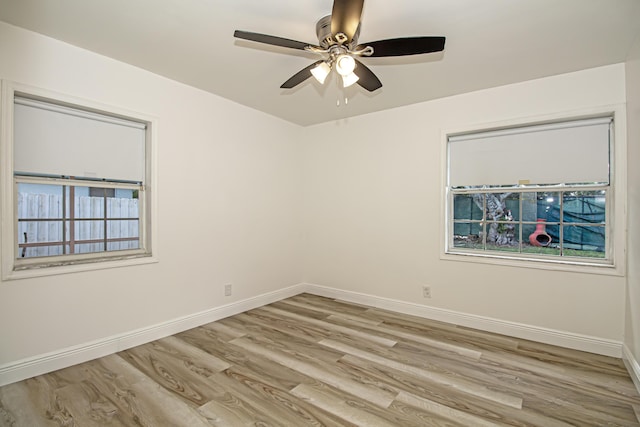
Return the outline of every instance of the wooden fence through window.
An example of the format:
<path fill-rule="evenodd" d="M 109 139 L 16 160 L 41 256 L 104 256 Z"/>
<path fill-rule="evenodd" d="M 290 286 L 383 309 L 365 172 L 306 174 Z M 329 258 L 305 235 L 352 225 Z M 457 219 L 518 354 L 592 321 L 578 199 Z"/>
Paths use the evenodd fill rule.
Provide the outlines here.
<path fill-rule="evenodd" d="M 51 194 L 18 193 L 18 257 L 53 256 L 74 253 L 92 253 L 139 248 L 139 212 L 138 199 L 102 197 L 68 197 L 75 202 L 69 205 L 66 196 Z"/>

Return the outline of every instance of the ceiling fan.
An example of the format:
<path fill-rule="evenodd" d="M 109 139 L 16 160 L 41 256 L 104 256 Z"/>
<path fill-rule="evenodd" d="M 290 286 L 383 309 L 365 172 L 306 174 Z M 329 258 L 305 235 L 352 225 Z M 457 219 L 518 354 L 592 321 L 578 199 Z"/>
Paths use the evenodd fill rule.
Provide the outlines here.
<path fill-rule="evenodd" d="M 322 84 L 333 69 L 342 77 L 344 88 L 356 83 L 371 93 L 383 86 L 375 74 L 360 61 L 358 57 L 383 57 L 404 56 L 444 51 L 445 37 L 434 37 L 424 36 L 387 39 L 362 44 L 358 44 L 358 39 L 364 0 L 334 0 L 332 14 L 324 17 L 317 22 L 316 29 L 319 45 L 268 35 L 238 30 L 234 31 L 234 37 L 266 44 L 307 51 L 323 55 L 323 59 L 319 60 L 298 72 L 280 86 L 285 89 L 293 88 L 313 76 Z"/>

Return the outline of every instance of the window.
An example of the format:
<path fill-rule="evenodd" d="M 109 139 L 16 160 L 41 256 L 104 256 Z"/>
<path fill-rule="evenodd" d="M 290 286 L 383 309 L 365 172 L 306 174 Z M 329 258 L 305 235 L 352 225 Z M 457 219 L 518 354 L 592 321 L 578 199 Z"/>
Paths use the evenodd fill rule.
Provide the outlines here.
<path fill-rule="evenodd" d="M 613 206 L 610 173 L 613 122 L 611 117 L 603 117 L 448 136 L 447 253 L 491 257 L 511 258 L 611 265 L 613 261 L 611 246 Z"/>
<path fill-rule="evenodd" d="M 10 228 L 3 223 L 3 236 L 13 234 L 11 246 L 3 239 L 3 278 L 12 278 L 12 273 L 29 270 L 42 272 L 45 268 L 75 265 L 96 266 L 96 261 L 116 261 L 131 260 L 151 255 L 149 173 L 150 163 L 150 121 L 16 91 L 4 84 L 3 103 L 11 112 L 2 116 L 10 131 L 3 134 L 3 153 L 8 154 L 13 161 L 2 163 L 11 170 L 3 174 L 3 187 L 11 197 L 3 197 L 3 214 L 13 216 L 13 224 Z"/>

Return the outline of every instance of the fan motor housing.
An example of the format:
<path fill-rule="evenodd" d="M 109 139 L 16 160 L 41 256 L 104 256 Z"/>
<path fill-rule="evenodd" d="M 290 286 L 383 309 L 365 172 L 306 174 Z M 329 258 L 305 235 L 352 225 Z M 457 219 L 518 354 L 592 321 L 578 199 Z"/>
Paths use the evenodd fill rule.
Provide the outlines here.
<path fill-rule="evenodd" d="M 331 31 L 331 15 L 327 15 L 319 20 L 316 25 L 316 32 L 320 46 L 326 49 L 333 45 L 340 44 L 336 40 L 334 36 Z M 360 27 L 359 25 L 352 39 L 351 46 L 355 46 L 360 32 Z"/>

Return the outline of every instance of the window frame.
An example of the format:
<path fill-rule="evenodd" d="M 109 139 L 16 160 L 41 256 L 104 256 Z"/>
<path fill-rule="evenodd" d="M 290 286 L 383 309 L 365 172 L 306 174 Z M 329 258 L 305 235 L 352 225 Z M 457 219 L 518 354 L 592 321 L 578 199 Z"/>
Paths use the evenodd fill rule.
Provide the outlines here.
<path fill-rule="evenodd" d="M 597 107 L 579 111 L 563 112 L 535 118 L 517 119 L 481 125 L 468 125 L 442 131 L 441 160 L 442 168 L 441 245 L 440 256 L 442 260 L 523 267 L 530 268 L 623 276 L 626 268 L 626 208 L 626 113 L 624 104 L 611 106 Z M 606 213 L 606 241 L 608 257 L 591 259 L 586 257 L 539 256 L 522 253 L 511 254 L 498 251 L 474 250 L 465 250 L 453 247 L 453 201 L 454 193 L 449 185 L 449 137 L 466 133 L 483 132 L 561 122 L 588 119 L 599 117 L 611 117 L 613 121 L 610 145 L 610 180 L 607 188 Z M 525 191 L 552 192 L 560 192 L 575 189 L 576 186 L 548 185 L 526 187 Z M 500 193 L 507 192 L 518 187 L 500 187 L 492 186 L 478 191 L 484 193 Z"/>
<path fill-rule="evenodd" d="M 151 263 L 157 262 L 157 248 L 155 236 L 157 231 L 156 210 L 157 198 L 155 192 L 157 154 L 156 133 L 157 119 L 152 116 L 90 101 L 6 80 L 1 80 L 0 135 L 0 165 L 2 169 L 0 176 L 0 187 L 2 194 L 0 211 L 1 219 L 0 233 L 3 237 L 1 246 L 2 270 L 2 280 L 9 280 L 93 270 Z M 13 126 L 14 122 L 14 100 L 16 96 L 24 97 L 78 109 L 85 111 L 144 123 L 146 127 L 145 134 L 145 173 L 140 202 L 139 225 L 139 249 L 121 250 L 88 253 L 22 258 L 18 257 L 18 217 L 17 178 L 14 174 L 13 160 L 14 156 Z M 112 188 L 108 182 L 58 179 L 60 185 L 74 185 Z M 34 181 L 56 181 L 49 178 L 33 178 Z"/>

